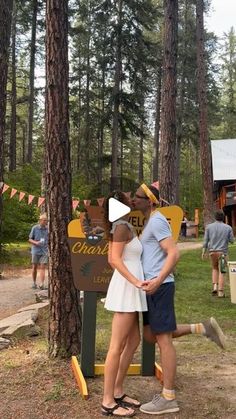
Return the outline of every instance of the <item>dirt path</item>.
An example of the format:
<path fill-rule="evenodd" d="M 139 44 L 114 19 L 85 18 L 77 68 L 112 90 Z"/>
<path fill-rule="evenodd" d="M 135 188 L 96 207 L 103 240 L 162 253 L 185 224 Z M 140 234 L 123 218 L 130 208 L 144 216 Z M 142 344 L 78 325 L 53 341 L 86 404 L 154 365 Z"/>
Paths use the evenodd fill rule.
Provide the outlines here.
<path fill-rule="evenodd" d="M 32 284 L 31 273 L 31 269 L 11 268 L 12 269 L 6 268 L 3 272 L 3 277 L 0 281 L 0 319 L 4 318 L 13 314 L 17 312 L 17 310 L 29 304 L 35 303 L 35 290 L 31 288 Z"/>

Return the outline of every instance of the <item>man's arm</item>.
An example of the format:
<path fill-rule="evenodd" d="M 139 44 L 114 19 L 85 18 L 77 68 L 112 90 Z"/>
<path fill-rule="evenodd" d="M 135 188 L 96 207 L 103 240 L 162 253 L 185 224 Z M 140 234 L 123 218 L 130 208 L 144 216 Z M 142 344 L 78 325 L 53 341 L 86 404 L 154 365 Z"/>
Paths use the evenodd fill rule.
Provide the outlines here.
<path fill-rule="evenodd" d="M 164 264 L 158 276 L 157 277 L 147 281 L 142 282 L 142 287 L 146 292 L 148 294 L 153 294 L 160 286 L 170 273 L 172 273 L 179 259 L 179 250 L 176 245 L 172 237 L 168 237 L 160 241 L 159 243 L 162 249 L 166 254 L 167 256 Z"/>
<path fill-rule="evenodd" d="M 34 227 L 32 227 L 29 237 L 29 241 L 28 239 L 29 243 L 30 243 L 36 246 L 38 246 L 40 243 L 40 241 L 38 241 L 34 240 Z"/>

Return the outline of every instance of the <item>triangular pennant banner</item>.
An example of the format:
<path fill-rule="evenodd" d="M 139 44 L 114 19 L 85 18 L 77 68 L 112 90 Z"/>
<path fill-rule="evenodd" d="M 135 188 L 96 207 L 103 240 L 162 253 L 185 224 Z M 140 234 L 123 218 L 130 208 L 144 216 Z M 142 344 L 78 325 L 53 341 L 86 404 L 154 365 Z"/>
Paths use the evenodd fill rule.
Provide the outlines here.
<path fill-rule="evenodd" d="M 72 203 L 72 207 L 74 211 L 78 205 L 80 201 L 78 200 L 73 200 Z"/>
<path fill-rule="evenodd" d="M 159 181 L 156 181 L 152 183 L 152 186 L 156 188 L 158 191 L 160 188 Z"/>
<path fill-rule="evenodd" d="M 125 196 L 128 198 L 132 197 L 131 196 L 131 192 L 124 192 Z"/>
<path fill-rule="evenodd" d="M 43 203 L 45 201 L 45 197 L 39 197 L 38 200 L 38 207 L 40 207 Z"/>
<path fill-rule="evenodd" d="M 7 190 L 8 190 L 9 186 L 10 185 L 5 184 L 3 185 L 2 194 Z"/>
<path fill-rule="evenodd" d="M 12 188 L 10 196 L 11 199 L 17 192 L 17 189 Z"/>
<path fill-rule="evenodd" d="M 28 204 L 31 204 L 35 196 L 33 195 L 29 195 L 28 198 Z"/>
<path fill-rule="evenodd" d="M 20 192 L 19 195 L 19 201 L 22 201 L 23 197 L 24 199 L 25 193 L 26 192 Z"/>
<path fill-rule="evenodd" d="M 90 206 L 91 200 L 85 200 L 83 201 L 85 206 Z"/>
<path fill-rule="evenodd" d="M 103 204 L 105 199 L 103 196 L 102 198 L 98 198 L 97 201 L 99 206 L 103 206 Z"/>

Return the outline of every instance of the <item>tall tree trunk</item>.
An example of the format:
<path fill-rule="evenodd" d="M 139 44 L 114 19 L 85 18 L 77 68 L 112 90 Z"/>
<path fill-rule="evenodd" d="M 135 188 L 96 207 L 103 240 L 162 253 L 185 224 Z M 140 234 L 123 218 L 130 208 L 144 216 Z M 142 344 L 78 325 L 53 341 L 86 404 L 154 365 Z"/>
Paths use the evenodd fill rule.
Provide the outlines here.
<path fill-rule="evenodd" d="M 36 38 L 37 18 L 38 0 L 33 0 L 33 5 L 32 26 L 31 35 L 30 58 L 30 65 L 29 88 L 29 92 L 28 115 L 28 143 L 27 162 L 32 164 L 32 147 L 33 127 L 34 105 L 34 82 L 35 66 Z"/>
<path fill-rule="evenodd" d="M 176 176 L 176 204 L 179 204 L 180 198 L 180 164 L 181 148 L 183 133 L 183 124 L 184 102 L 185 88 L 186 66 L 186 54 L 188 38 L 187 39 L 188 11 L 189 6 L 187 0 L 185 0 L 184 7 L 184 35 L 183 54 L 181 65 L 180 87 L 179 92 L 179 105 L 177 111 L 177 129 L 176 152 L 176 164 L 175 162 L 176 170 L 175 168 Z"/>
<path fill-rule="evenodd" d="M 46 142 L 47 160 L 46 164 L 47 206 L 49 221 L 49 258 L 50 300 L 49 347 L 50 356 L 78 354 L 80 347 L 81 316 L 78 291 L 74 288 L 69 248 L 67 240 L 67 226 L 72 216 L 71 193 L 71 176 L 69 132 L 68 93 L 68 0 L 47 0 L 46 5 Z"/>
<path fill-rule="evenodd" d="M 81 76 L 79 73 L 79 80 L 78 99 L 78 128 L 77 147 L 77 161 L 76 168 L 78 172 L 80 168 L 81 154 L 81 88 L 82 90 L 81 81 Z M 79 53 L 79 68 L 81 68 L 81 59 L 80 50 Z"/>
<path fill-rule="evenodd" d="M 100 191 L 102 192 L 103 171 L 103 158 L 104 136 L 104 128 L 105 106 L 105 81 L 106 71 L 104 61 L 105 61 L 106 41 L 106 33 L 104 33 L 103 55 L 102 76 L 101 100 L 101 105 L 100 126 L 100 131 L 98 147 L 98 180 Z"/>
<path fill-rule="evenodd" d="M 164 0 L 164 35 L 163 58 L 163 72 L 161 124 L 161 139 L 162 143 L 161 150 L 161 157 L 160 161 L 161 165 L 160 176 L 160 188 L 162 197 L 170 203 L 176 203 L 176 175 L 175 170 L 176 148 L 176 82 L 177 76 L 176 72 L 177 54 L 178 17 L 178 0 Z"/>
<path fill-rule="evenodd" d="M 5 132 L 5 124 L 6 102 L 7 70 L 8 72 L 8 59 L 10 39 L 11 29 L 11 24 L 13 4 L 13 0 L 1 0 L 0 2 L 0 193 L 2 186 L 3 179 L 4 165 L 4 154 Z M 0 236 L 1 238 L 2 223 L 2 197 L 1 192 L 0 194 Z M 0 252 L 1 250 L 1 239 L 0 240 Z"/>
<path fill-rule="evenodd" d="M 90 2 L 88 2 L 88 23 L 87 21 L 88 27 L 87 52 L 86 67 L 86 103 L 85 124 L 85 170 L 86 176 L 89 182 L 91 176 L 90 157 L 91 147 L 90 140 L 91 130 L 90 123 L 91 125 L 90 108 L 90 75 L 91 71 L 90 66 L 90 39 L 91 35 L 90 22 Z"/>
<path fill-rule="evenodd" d="M 111 189 L 119 188 L 118 173 L 118 152 L 119 146 L 118 148 L 119 134 L 119 117 L 120 95 L 120 89 L 122 70 L 122 52 L 121 54 L 122 40 L 121 38 L 122 34 L 122 16 L 123 0 L 118 0 L 118 19 L 117 26 L 116 49 L 116 53 L 115 74 L 113 94 L 113 99 L 114 103 L 113 108 L 113 115 L 112 138 L 112 152 L 111 175 Z"/>
<path fill-rule="evenodd" d="M 144 125 L 143 120 L 142 118 L 140 125 L 140 130 L 141 132 L 139 140 L 139 160 L 138 173 L 139 185 L 144 179 L 143 162 L 144 161 L 143 156 L 143 152 L 144 152 L 143 148 L 144 142 Z M 142 108 L 144 108 L 144 104 L 142 104 Z"/>
<path fill-rule="evenodd" d="M 17 13 L 16 6 L 16 2 L 14 1 L 13 9 L 12 24 L 12 71 L 11 78 L 12 76 L 11 87 L 11 126 L 10 133 L 9 156 L 9 172 L 16 170 L 16 98 L 17 94 L 16 89 L 16 17 Z"/>
<path fill-rule="evenodd" d="M 162 74 L 161 63 L 159 67 L 157 70 L 156 88 L 155 109 L 155 123 L 154 138 L 153 159 L 153 168 L 152 175 L 153 181 L 157 181 L 159 176 L 159 147 L 160 125 L 160 120 L 161 98 L 161 90 L 162 78 Z"/>
<path fill-rule="evenodd" d="M 206 81 L 205 59 L 204 48 L 204 0 L 196 0 L 196 29 L 197 51 L 197 87 L 199 111 L 199 131 L 200 151 L 203 182 L 203 215 L 204 225 L 205 225 L 211 222 L 213 217 L 213 181 L 211 161 L 211 157 L 210 144 L 208 138 L 207 113 L 207 104 Z"/>
<path fill-rule="evenodd" d="M 26 162 L 26 135 L 27 137 L 26 132 L 26 126 L 25 122 L 23 122 L 21 127 L 22 129 L 22 164 L 24 165 Z"/>

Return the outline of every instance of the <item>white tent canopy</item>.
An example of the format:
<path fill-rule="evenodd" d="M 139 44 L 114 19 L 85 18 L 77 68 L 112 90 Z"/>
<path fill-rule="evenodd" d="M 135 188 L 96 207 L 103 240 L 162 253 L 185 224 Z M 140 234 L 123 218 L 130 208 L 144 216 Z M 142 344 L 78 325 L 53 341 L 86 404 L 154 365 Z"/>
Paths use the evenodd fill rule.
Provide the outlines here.
<path fill-rule="evenodd" d="M 212 140 L 211 143 L 212 158 L 213 178 L 214 181 L 225 180 L 236 180 L 236 139 L 225 139 L 223 140 Z"/>

